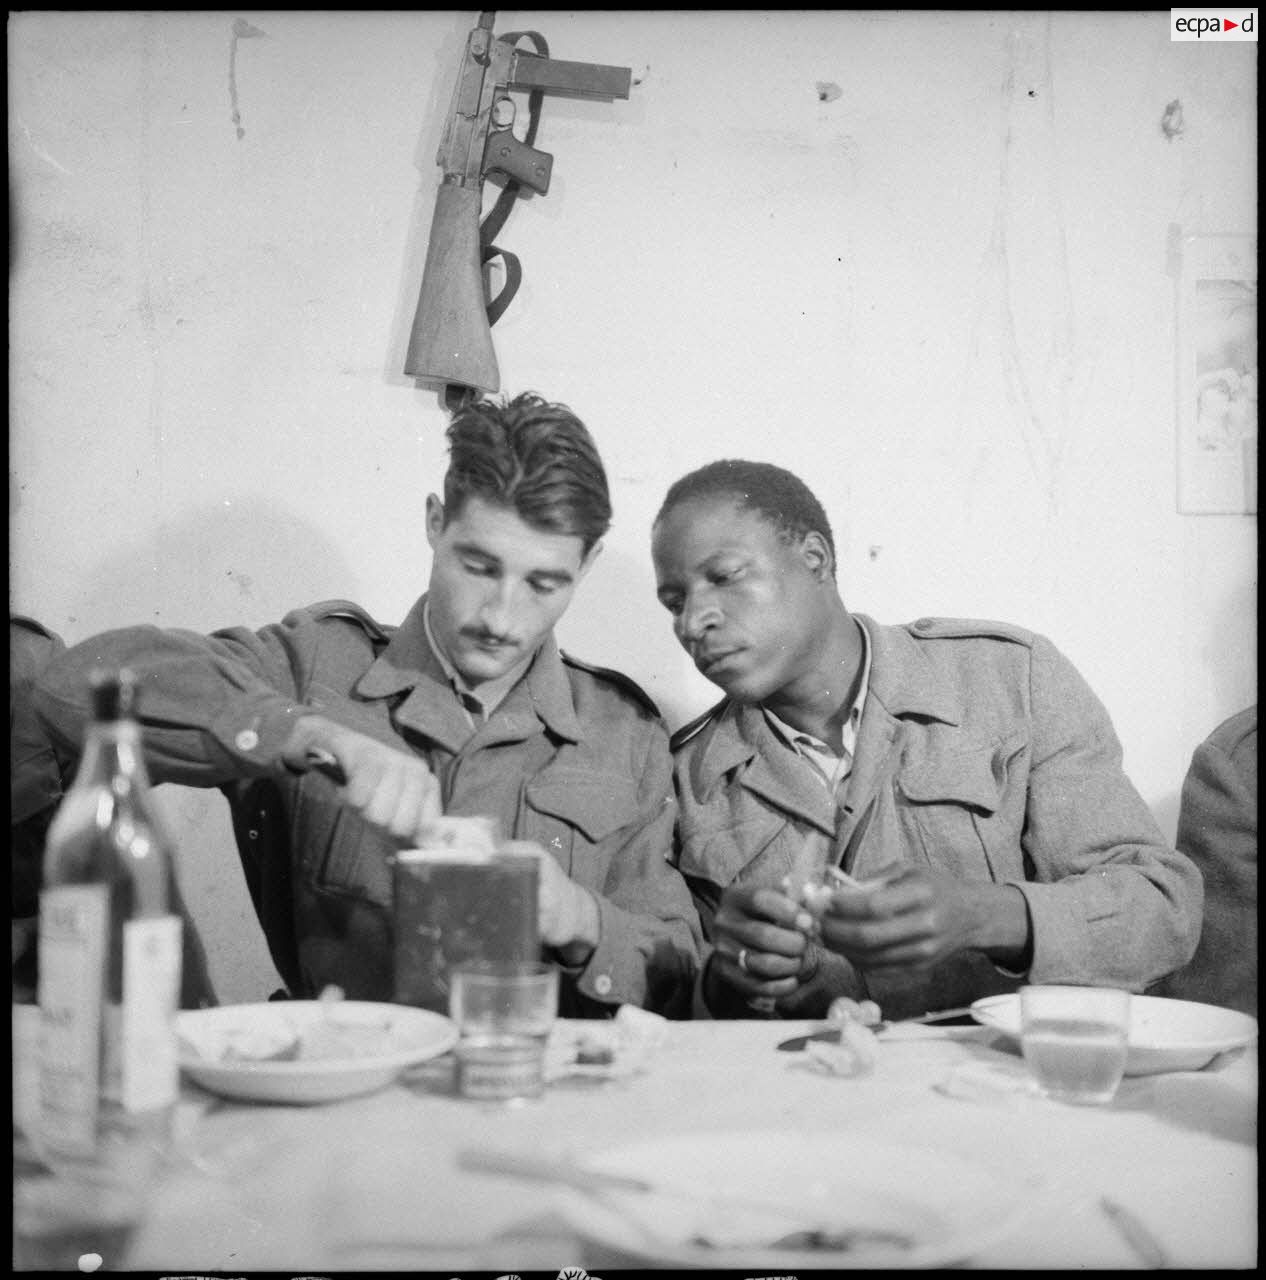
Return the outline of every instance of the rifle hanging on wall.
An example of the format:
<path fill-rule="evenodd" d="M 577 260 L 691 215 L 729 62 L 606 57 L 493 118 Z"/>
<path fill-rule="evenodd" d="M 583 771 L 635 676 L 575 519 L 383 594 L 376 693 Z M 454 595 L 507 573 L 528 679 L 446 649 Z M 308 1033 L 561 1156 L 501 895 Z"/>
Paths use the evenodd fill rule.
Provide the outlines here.
<path fill-rule="evenodd" d="M 629 98 L 631 69 L 550 59 L 546 41 L 537 32 L 512 32 L 493 38 L 495 11 L 483 11 L 468 38 L 437 157 L 441 171 L 420 291 L 403 371 L 420 379 L 446 383 L 446 402 L 452 409 L 479 391 L 496 392 L 501 383 L 490 331 L 518 290 L 523 273 L 517 256 L 495 243 L 523 186 L 544 196 L 549 190 L 553 157 L 534 146 L 544 94 L 608 101 Z M 486 218 L 480 223 L 484 182 L 491 173 L 505 176 L 506 184 Z M 484 268 L 498 257 L 504 265 L 506 281 L 494 299 L 488 297 Z M 512 132 L 517 110 L 510 91 L 527 91 L 529 120 L 522 140 Z M 516 47 L 525 40 L 534 44 L 535 53 Z"/>

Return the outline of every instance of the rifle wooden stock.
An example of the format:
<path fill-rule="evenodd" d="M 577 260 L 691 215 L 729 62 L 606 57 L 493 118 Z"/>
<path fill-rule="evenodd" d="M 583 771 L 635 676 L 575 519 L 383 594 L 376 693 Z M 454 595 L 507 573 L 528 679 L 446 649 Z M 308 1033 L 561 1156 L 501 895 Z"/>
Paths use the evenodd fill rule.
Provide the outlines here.
<path fill-rule="evenodd" d="M 488 392 L 499 391 L 499 371 L 488 323 L 480 257 L 479 228 L 482 198 L 482 188 L 443 183 L 438 188 L 418 304 L 411 331 L 404 367 L 408 376 L 469 386 Z"/>

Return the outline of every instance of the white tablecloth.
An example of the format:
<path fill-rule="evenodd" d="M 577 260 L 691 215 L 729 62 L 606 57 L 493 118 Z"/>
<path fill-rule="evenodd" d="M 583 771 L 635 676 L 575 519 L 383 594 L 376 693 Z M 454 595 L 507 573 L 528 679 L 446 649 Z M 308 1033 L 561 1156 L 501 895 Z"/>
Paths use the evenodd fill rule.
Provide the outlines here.
<path fill-rule="evenodd" d="M 217 1103 L 190 1086 L 181 1109 L 188 1153 L 162 1188 L 127 1260 L 131 1268 L 165 1271 L 493 1270 L 499 1272 L 612 1265 L 602 1248 L 580 1238 L 561 1213 L 557 1189 L 457 1168 L 454 1156 L 466 1146 L 539 1151 L 568 1148 L 583 1157 L 656 1137 L 756 1128 L 837 1132 L 842 1161 L 851 1135 L 918 1145 L 975 1161 L 1017 1186 L 1047 1186 L 1012 1232 L 970 1262 L 980 1268 L 1126 1268 L 1144 1264 L 1103 1212 L 1098 1197 L 1109 1194 L 1143 1221 L 1175 1267 L 1255 1267 L 1257 1258 L 1256 1049 L 1228 1057 L 1204 1071 L 1129 1079 L 1108 1108 L 1076 1108 L 1009 1093 L 972 1099 L 948 1095 L 941 1088 L 955 1073 L 1016 1064 L 1017 1054 L 986 1028 L 899 1028 L 883 1040 L 873 1072 L 855 1079 L 813 1070 L 806 1054 L 777 1052 L 776 1043 L 810 1024 L 753 1022 L 670 1023 L 667 1041 L 642 1074 L 624 1080 L 556 1084 L 538 1101 L 508 1105 L 466 1101 L 448 1092 L 442 1062 L 371 1096 L 309 1107 Z"/>

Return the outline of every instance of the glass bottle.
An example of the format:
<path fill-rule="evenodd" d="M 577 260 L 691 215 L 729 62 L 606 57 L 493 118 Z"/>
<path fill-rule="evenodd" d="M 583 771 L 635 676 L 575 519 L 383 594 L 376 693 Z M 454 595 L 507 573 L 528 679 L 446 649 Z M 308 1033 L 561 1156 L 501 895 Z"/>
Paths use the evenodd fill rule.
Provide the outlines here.
<path fill-rule="evenodd" d="M 173 861 L 170 844 L 155 813 L 144 762 L 133 674 L 126 671 L 92 673 L 92 712 L 78 771 L 48 832 L 40 906 L 38 985 L 40 1028 L 38 1151 L 60 1185 L 63 1205 L 67 1184 L 76 1190 L 81 1222 L 62 1225 L 60 1246 L 68 1255 L 61 1265 L 75 1267 L 76 1232 L 81 1228 L 98 1254 L 109 1239 L 120 1248 L 140 1215 L 171 1145 L 178 1076 L 175 1018 L 180 991 L 181 921 L 171 908 Z"/>

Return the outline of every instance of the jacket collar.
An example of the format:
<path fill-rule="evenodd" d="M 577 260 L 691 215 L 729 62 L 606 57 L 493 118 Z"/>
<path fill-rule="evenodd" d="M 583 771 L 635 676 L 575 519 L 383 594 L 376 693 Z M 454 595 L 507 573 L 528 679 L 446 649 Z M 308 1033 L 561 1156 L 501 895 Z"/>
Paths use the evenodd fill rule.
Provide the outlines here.
<path fill-rule="evenodd" d="M 395 710 L 395 719 L 456 751 L 471 736 L 470 727 L 461 711 L 448 676 L 428 640 L 423 619 L 426 595 L 415 603 L 391 640 L 356 684 L 355 693 L 367 700 L 391 698 L 408 691 L 408 698 Z M 540 721 L 559 737 L 575 742 L 582 737 L 567 675 L 552 632 L 538 650 L 524 677 L 510 692 L 490 718 L 488 728 L 499 727 L 498 738 L 527 737 Z"/>
<path fill-rule="evenodd" d="M 741 767 L 742 785 L 779 807 L 813 823 L 829 834 L 834 831 L 836 806 L 833 799 L 813 776 L 811 770 L 803 765 L 793 749 L 782 742 L 758 705 L 742 705 L 726 700 L 704 732 L 703 745 L 690 764 L 692 787 L 705 795 L 731 770 Z"/>
<path fill-rule="evenodd" d="M 928 660 L 920 644 L 905 626 L 881 626 L 867 615 L 853 614 L 869 634 L 872 645 L 872 669 L 869 692 L 894 716 L 915 715 L 956 725 L 962 722 L 964 710 L 959 693 Z"/>
<path fill-rule="evenodd" d="M 925 657 L 918 643 L 904 627 L 882 627 L 866 614 L 852 614 L 866 631 L 871 643 L 871 669 L 867 696 L 858 743 L 865 741 L 867 721 L 877 712 L 869 706 L 872 697 L 889 716 L 917 715 L 953 724 L 961 723 L 963 710 L 960 697 Z M 745 783 L 756 789 L 760 776 L 771 770 L 784 753 L 774 749 L 779 745 L 759 705 L 742 706 L 727 699 L 720 705 L 714 718 L 702 731 L 703 741 L 691 764 L 692 782 L 702 791 L 710 790 L 727 771 L 758 760 L 744 776 Z M 787 771 L 783 782 L 793 776 Z"/>

